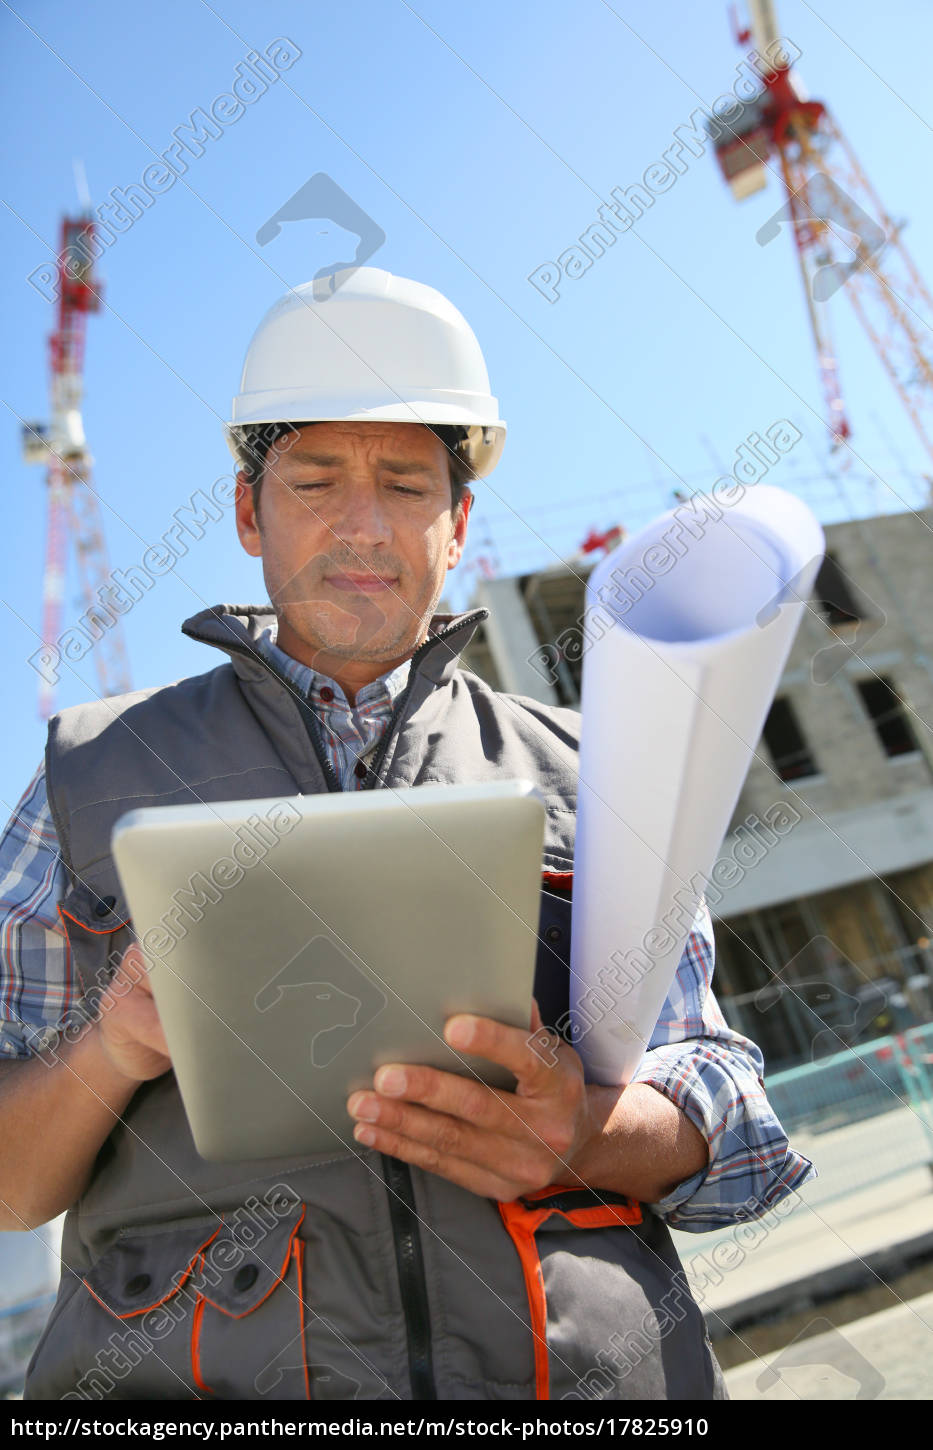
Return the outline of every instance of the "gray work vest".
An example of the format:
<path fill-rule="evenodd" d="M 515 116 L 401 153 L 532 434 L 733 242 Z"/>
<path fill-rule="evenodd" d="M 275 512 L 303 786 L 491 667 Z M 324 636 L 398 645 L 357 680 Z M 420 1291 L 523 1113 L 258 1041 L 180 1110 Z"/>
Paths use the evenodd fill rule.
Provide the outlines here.
<path fill-rule="evenodd" d="M 622 1195 L 560 1188 L 502 1205 L 370 1150 L 338 1151 L 278 1161 L 208 1164 L 195 1150 L 172 1072 L 141 1085 L 103 1146 L 86 1189 L 65 1220 L 61 1290 L 27 1375 L 25 1398 L 476 1399 L 707 1399 L 724 1397 L 721 1376 L 665 1224 Z M 251 645 L 271 616 L 269 608 L 218 607 L 187 620 L 184 633 L 229 654 L 230 663 L 166 687 L 65 710 L 51 722 L 46 763 L 49 798 L 71 884 L 61 908 L 78 982 L 86 992 L 133 937 L 109 846 L 114 823 L 127 810 L 151 805 L 278 797 L 337 789 L 312 711 Z M 457 662 L 484 610 L 450 620 L 441 616 L 412 661 L 409 678 L 372 765 L 370 784 L 393 787 L 525 777 L 535 781 L 547 806 L 537 991 L 546 1025 L 566 1012 L 579 716 L 496 692 Z"/>

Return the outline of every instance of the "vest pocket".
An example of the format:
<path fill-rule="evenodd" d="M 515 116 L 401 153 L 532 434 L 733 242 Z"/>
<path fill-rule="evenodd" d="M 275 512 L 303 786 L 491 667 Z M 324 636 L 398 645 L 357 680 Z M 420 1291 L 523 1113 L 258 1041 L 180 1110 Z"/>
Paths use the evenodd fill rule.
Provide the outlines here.
<path fill-rule="evenodd" d="M 520 1259 L 525 1280 L 534 1345 L 536 1398 L 650 1400 L 723 1398 L 722 1382 L 699 1309 L 692 1296 L 665 1224 L 634 1201 L 610 1192 L 552 1187 L 498 1207 Z"/>
<path fill-rule="evenodd" d="M 59 916 L 70 947 L 72 966 L 76 980 L 77 994 L 92 1012 L 96 1009 L 96 999 L 108 986 L 119 960 L 133 939 L 127 904 L 114 872 L 101 871 L 98 877 L 80 881 L 68 890 L 58 907 Z"/>
<path fill-rule="evenodd" d="M 306 1209 L 285 1192 L 270 1205 L 254 1200 L 227 1216 L 205 1215 L 194 1220 L 124 1230 L 85 1276 L 83 1292 L 90 1306 L 81 1320 L 81 1359 L 77 1385 L 65 1386 L 82 1398 L 212 1398 L 251 1399 L 271 1395 L 277 1399 L 309 1398 L 314 1393 L 305 1351 L 306 1292 L 303 1281 L 303 1244 L 297 1235 Z"/>
<path fill-rule="evenodd" d="M 641 1223 L 642 1208 L 634 1201 L 616 1194 L 599 1195 L 590 1190 L 553 1187 L 498 1205 L 503 1222 L 519 1256 L 527 1293 L 533 1339 L 535 1374 L 535 1399 L 550 1399 L 550 1363 L 547 1338 L 548 1302 L 541 1259 L 536 1234 L 556 1214 L 565 1224 L 593 1228 L 618 1224 Z"/>
<path fill-rule="evenodd" d="M 179 1292 L 188 1282 L 201 1253 L 219 1233 L 222 1226 L 216 1215 L 202 1217 L 186 1226 L 177 1224 L 121 1231 L 114 1243 L 102 1256 L 84 1278 L 85 1288 L 109 1314 L 118 1319 L 132 1319 L 154 1311 Z"/>
<path fill-rule="evenodd" d="M 67 890 L 59 906 L 60 916 L 94 934 L 108 934 L 128 925 L 130 921 L 128 907 L 115 872 L 108 868 L 96 873 L 89 871 Z"/>

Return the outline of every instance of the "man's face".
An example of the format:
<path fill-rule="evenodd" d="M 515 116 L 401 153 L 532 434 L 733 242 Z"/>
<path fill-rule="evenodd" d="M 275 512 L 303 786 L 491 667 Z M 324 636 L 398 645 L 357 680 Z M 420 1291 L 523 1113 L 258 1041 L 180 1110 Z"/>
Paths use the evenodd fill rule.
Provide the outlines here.
<path fill-rule="evenodd" d="M 465 541 L 467 508 L 452 516 L 447 449 L 429 429 L 418 424 L 326 422 L 305 426 L 282 453 L 271 448 L 264 472 L 257 520 L 251 488 L 238 479 L 236 508 L 238 535 L 247 553 L 262 558 L 265 583 L 279 618 L 278 640 L 283 649 L 328 674 L 328 661 L 378 661 L 381 672 L 408 657 L 424 638 L 449 569 L 459 562 Z"/>

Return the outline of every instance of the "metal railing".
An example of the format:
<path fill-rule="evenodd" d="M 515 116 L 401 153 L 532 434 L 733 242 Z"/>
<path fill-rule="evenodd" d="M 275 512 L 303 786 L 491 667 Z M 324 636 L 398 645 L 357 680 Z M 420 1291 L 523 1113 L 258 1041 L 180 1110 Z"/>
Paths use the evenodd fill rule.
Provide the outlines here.
<path fill-rule="evenodd" d="M 933 1024 L 926 1024 L 858 1046 L 812 1063 L 766 1075 L 766 1092 L 786 1130 L 805 1129 L 816 1134 L 902 1107 L 912 1108 L 926 1124 L 933 1120 Z"/>

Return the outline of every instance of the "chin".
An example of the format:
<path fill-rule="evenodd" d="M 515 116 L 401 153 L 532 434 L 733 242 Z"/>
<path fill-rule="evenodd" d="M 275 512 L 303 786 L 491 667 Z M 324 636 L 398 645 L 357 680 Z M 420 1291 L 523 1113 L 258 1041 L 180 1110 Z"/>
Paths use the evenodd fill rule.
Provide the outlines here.
<path fill-rule="evenodd" d="M 329 600 L 315 600 L 304 603 L 296 610 L 294 604 L 280 610 L 280 617 L 287 625 L 289 630 L 310 648 L 340 653 L 362 655 L 374 650 L 376 657 L 390 644 L 389 636 L 394 634 L 383 610 L 367 596 L 359 596 L 350 604 L 339 604 Z"/>

